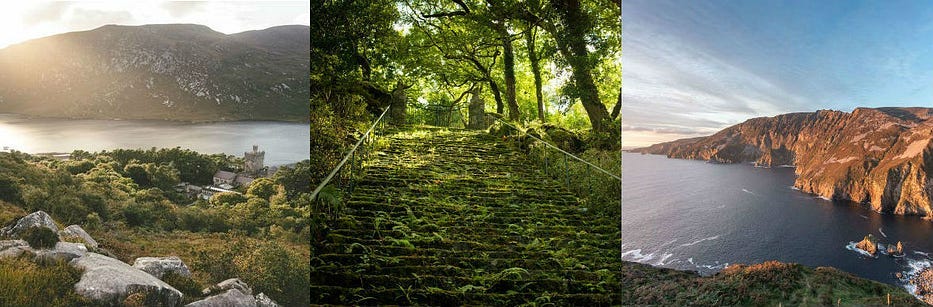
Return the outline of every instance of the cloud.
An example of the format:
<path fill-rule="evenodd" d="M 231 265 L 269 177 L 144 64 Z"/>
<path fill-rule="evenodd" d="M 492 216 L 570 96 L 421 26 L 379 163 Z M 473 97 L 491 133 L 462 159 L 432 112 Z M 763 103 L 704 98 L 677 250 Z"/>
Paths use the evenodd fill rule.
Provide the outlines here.
<path fill-rule="evenodd" d="M 54 22 L 59 20 L 73 3 L 69 2 L 50 2 L 42 5 L 26 13 L 22 18 L 24 25 L 29 26 L 35 25 L 46 22 Z"/>
<path fill-rule="evenodd" d="M 170 2 L 166 2 L 161 5 L 161 8 L 165 9 L 173 17 L 183 17 L 189 15 L 198 11 L 202 9 L 206 6 L 207 2 L 199 1 L 188 1 L 182 2 L 172 1 Z"/>

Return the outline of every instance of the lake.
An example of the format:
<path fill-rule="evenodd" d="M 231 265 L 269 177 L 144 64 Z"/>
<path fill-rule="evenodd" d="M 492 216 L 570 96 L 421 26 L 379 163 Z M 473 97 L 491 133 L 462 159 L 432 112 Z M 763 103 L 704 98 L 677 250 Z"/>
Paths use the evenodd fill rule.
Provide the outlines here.
<path fill-rule="evenodd" d="M 28 153 L 45 153 L 52 152 L 69 153 L 74 150 L 97 151 L 122 148 L 127 149 L 171 148 L 178 147 L 190 149 L 205 154 L 221 153 L 242 157 L 244 152 L 252 150 L 252 145 L 258 145 L 266 152 L 265 165 L 278 165 L 292 163 L 308 159 L 310 152 L 308 140 L 310 131 L 308 124 L 264 121 L 251 121 L 200 123 L 192 123 L 152 120 L 83 120 L 40 118 L 30 118 L 26 116 L 9 114 L 0 114 L 0 148 L 6 147 Z"/>
<path fill-rule="evenodd" d="M 733 263 L 758 263 L 769 260 L 798 263 L 809 266 L 831 266 L 861 277 L 910 288 L 905 281 L 895 277 L 896 272 L 912 273 L 932 263 L 928 253 L 933 252 L 933 222 L 910 216 L 883 215 L 851 202 L 825 200 L 793 189 L 794 168 L 757 168 L 749 164 L 713 164 L 702 161 L 670 159 L 663 156 L 623 153 L 623 259 L 664 267 L 698 271 L 702 274 L 712 274 Z M 897 258 L 884 255 L 870 257 L 854 251 L 854 244 L 869 233 L 886 243 L 903 242 L 905 257 Z"/>

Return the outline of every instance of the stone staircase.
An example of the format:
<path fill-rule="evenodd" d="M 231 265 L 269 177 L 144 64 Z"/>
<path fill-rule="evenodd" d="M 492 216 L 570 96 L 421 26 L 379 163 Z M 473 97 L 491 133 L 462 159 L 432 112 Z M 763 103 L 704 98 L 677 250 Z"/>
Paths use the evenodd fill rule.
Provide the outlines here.
<path fill-rule="evenodd" d="M 381 138 L 382 146 L 367 163 L 365 175 L 346 204 L 347 209 L 321 247 L 312 251 L 311 304 L 336 305 L 518 305 L 597 306 L 621 305 L 620 221 L 618 216 L 596 216 L 579 205 L 578 200 L 557 182 L 548 178 L 520 154 L 484 132 L 421 128 L 388 132 Z"/>

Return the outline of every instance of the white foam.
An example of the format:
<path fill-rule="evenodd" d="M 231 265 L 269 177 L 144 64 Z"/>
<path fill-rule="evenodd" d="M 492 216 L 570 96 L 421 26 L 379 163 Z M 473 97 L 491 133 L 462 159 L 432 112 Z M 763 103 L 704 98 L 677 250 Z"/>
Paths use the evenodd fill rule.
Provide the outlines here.
<path fill-rule="evenodd" d="M 700 243 L 704 241 L 713 240 L 715 240 L 719 238 L 719 235 L 718 235 L 710 237 L 706 238 L 705 238 L 695 241 L 691 243 L 682 244 L 677 247 L 682 247 L 691 246 Z"/>
<path fill-rule="evenodd" d="M 924 252 L 920 251 L 912 251 L 916 254 L 924 256 L 928 258 L 930 257 L 929 253 Z"/>
<path fill-rule="evenodd" d="M 879 232 L 883 237 L 887 238 L 887 235 L 881 230 L 883 229 L 879 227 L 878 232 L 879 230 Z"/>
<path fill-rule="evenodd" d="M 781 165 L 775 166 L 778 168 L 794 168 L 797 166 L 791 165 L 783 164 L 785 165 Z"/>
<path fill-rule="evenodd" d="M 856 247 L 857 243 L 858 242 L 851 242 L 850 240 L 849 244 L 846 245 L 846 249 L 848 249 L 852 251 L 854 251 L 867 257 L 876 258 L 876 257 L 869 253 Z"/>
<path fill-rule="evenodd" d="M 758 196 L 757 195 L 756 193 L 755 195 L 755 193 L 743 188 L 742 191 L 749 194 L 754 195 Z"/>
<path fill-rule="evenodd" d="M 672 256 L 674 254 L 668 253 L 665 254 L 664 253 L 655 265 L 664 265 L 666 260 Z"/>
<path fill-rule="evenodd" d="M 825 200 L 830 201 L 833 199 L 822 196 L 816 196 L 818 197 L 814 197 L 816 198 Z"/>
<path fill-rule="evenodd" d="M 622 253 L 622 257 L 624 258 L 629 255 L 632 255 L 632 259 L 637 262 L 644 262 L 649 261 L 654 258 L 654 253 L 650 253 L 646 255 L 642 254 L 642 250 L 640 249 L 636 249 L 625 252 Z"/>
<path fill-rule="evenodd" d="M 687 261 L 688 262 L 691 264 L 695 264 L 694 263 L 692 256 L 691 258 L 688 258 Z"/>
<path fill-rule="evenodd" d="M 672 244 L 678 240 L 676 238 L 666 243 L 659 246 L 658 248 L 661 248 L 668 245 Z"/>
<path fill-rule="evenodd" d="M 933 263 L 929 260 L 917 260 L 908 258 L 904 258 L 907 260 L 907 266 L 908 270 L 904 272 L 903 276 L 901 281 L 904 282 L 903 287 L 911 294 L 920 299 L 920 297 L 916 293 L 916 286 L 909 283 L 908 281 L 912 278 L 918 274 L 924 269 L 930 267 Z M 917 253 L 927 255 L 927 253 L 915 251 L 913 252 Z"/>
<path fill-rule="evenodd" d="M 790 189 L 799 191 L 800 189 L 797 187 L 793 186 L 789 186 Z"/>
<path fill-rule="evenodd" d="M 867 216 L 859 214 L 861 215 L 858 215 L 864 219 L 868 220 L 869 218 Z"/>

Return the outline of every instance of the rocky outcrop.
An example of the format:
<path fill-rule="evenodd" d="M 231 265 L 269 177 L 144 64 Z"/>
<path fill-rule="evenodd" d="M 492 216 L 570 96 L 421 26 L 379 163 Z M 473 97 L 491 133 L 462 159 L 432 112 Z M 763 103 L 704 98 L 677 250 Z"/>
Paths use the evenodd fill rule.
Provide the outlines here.
<path fill-rule="evenodd" d="M 137 268 L 150 274 L 162 280 L 165 274 L 170 273 L 185 277 L 190 277 L 191 273 L 188 267 L 180 258 L 173 256 L 169 257 L 143 257 L 137 258 L 134 262 L 133 267 Z"/>
<path fill-rule="evenodd" d="M 929 304 L 933 305 L 933 268 L 928 267 L 923 269 L 917 274 L 910 278 L 908 282 L 915 286 L 915 290 L 914 294 L 918 296 L 925 302 Z"/>
<path fill-rule="evenodd" d="M 711 136 L 680 140 L 632 150 L 636 152 L 666 155 L 671 158 L 698 159 L 721 163 L 752 163 L 767 167 L 786 165 L 796 166 L 797 179 L 793 185 L 803 191 L 834 199 L 849 200 L 865 204 L 875 211 L 893 214 L 931 216 L 933 211 L 933 154 L 931 150 L 933 135 L 933 108 L 857 108 L 852 113 L 824 110 L 807 113 L 793 113 L 769 117 L 755 118 L 723 130 Z"/>
<path fill-rule="evenodd" d="M 0 240 L 0 258 L 9 257 L 16 257 L 26 252 L 31 252 L 33 251 L 26 241 L 22 240 Z"/>
<path fill-rule="evenodd" d="M 73 260 L 69 264 L 84 270 L 80 280 L 74 287 L 78 294 L 98 302 L 110 305 L 119 305 L 130 296 L 141 297 L 145 306 L 175 306 L 180 305 L 182 298 L 182 293 L 155 277 L 118 260 L 95 253 L 88 253 L 84 256 Z"/>
<path fill-rule="evenodd" d="M 251 294 L 252 290 L 250 286 L 238 278 L 232 278 L 223 281 L 206 289 L 202 290 L 202 294 L 207 295 L 214 293 L 218 293 L 226 291 L 232 289 L 236 289 L 242 291 L 240 292 Z"/>
<path fill-rule="evenodd" d="M 877 243 L 874 237 L 870 234 L 864 237 L 862 241 L 861 241 L 856 244 L 856 248 L 857 248 L 870 254 L 873 256 L 876 255 L 877 249 Z"/>
<path fill-rule="evenodd" d="M 902 242 L 898 241 L 897 243 L 892 245 L 888 245 L 886 252 L 888 255 L 897 257 L 905 255 L 904 254 L 903 249 Z"/>
<path fill-rule="evenodd" d="M 99 244 L 82 228 L 78 225 L 71 225 L 59 232 L 59 236 L 63 239 L 79 239 L 83 241 L 87 247 L 95 249 L 99 248 Z"/>
<path fill-rule="evenodd" d="M 27 229 L 33 227 L 43 227 L 48 228 L 54 232 L 57 233 L 59 229 L 55 222 L 48 214 L 43 211 L 37 211 L 19 219 L 15 224 L 0 229 L 0 236 L 14 237 L 18 237 Z"/>
<path fill-rule="evenodd" d="M 236 278 L 231 278 L 202 291 L 203 295 L 216 294 L 202 300 L 186 305 L 186 307 L 220 307 L 227 306 L 272 307 L 276 307 L 281 306 L 263 293 L 253 296 L 251 287 L 240 279 Z"/>
<path fill-rule="evenodd" d="M 88 251 L 85 245 L 81 243 L 61 242 L 57 242 L 54 248 L 50 249 L 45 249 L 35 250 L 37 260 L 51 261 L 50 260 L 70 261 L 73 259 L 85 256 L 88 252 Z"/>
<path fill-rule="evenodd" d="M 252 296 L 237 289 L 230 289 L 223 293 L 216 295 L 185 305 L 187 307 L 253 307 L 257 306 L 255 297 Z"/>

